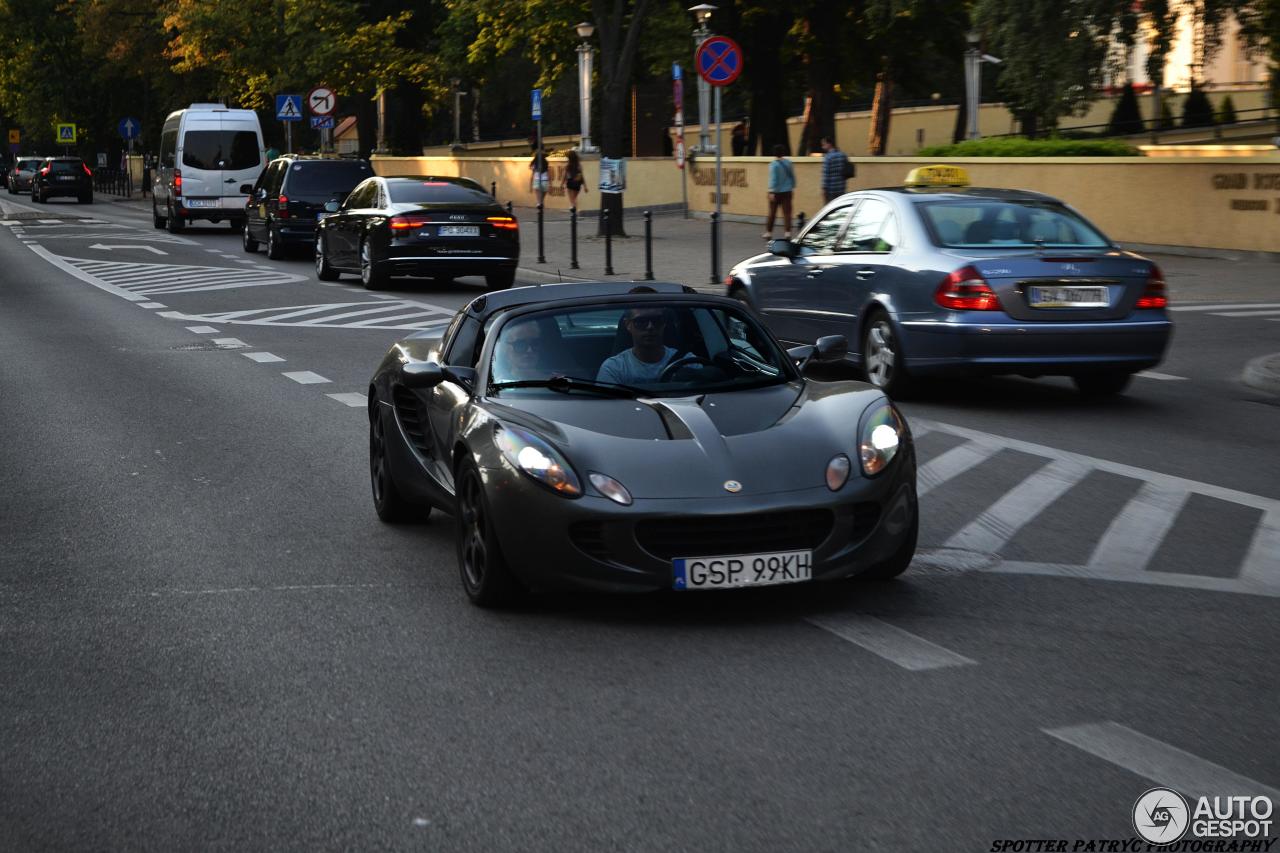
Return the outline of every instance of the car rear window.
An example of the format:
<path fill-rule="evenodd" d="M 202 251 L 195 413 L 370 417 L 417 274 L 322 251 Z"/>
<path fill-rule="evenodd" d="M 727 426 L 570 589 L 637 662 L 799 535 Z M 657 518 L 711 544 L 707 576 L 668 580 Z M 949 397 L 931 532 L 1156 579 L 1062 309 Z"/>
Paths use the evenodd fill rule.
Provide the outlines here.
<path fill-rule="evenodd" d="M 444 181 L 423 181 L 419 182 L 392 182 L 388 183 L 392 203 L 455 203 L 489 205 L 495 201 L 489 195 L 476 189 Z"/>
<path fill-rule="evenodd" d="M 38 169 L 43 161 L 38 159 L 31 159 L 27 160 L 19 160 L 17 167 L 20 170 L 31 170 Z"/>
<path fill-rule="evenodd" d="M 361 182 L 374 174 L 368 162 L 352 161 L 329 161 L 295 163 L 289 167 L 285 187 L 289 195 L 302 197 L 313 196 L 322 196 L 327 199 L 338 193 L 348 193 Z"/>
<path fill-rule="evenodd" d="M 1017 201 L 990 199 L 974 199 L 965 201 L 923 202 L 918 205 L 937 245 L 954 248 L 1014 248 L 1043 246 L 1066 247 L 1106 247 L 1110 245 L 1108 239 L 1064 205 L 1038 200 Z"/>
<path fill-rule="evenodd" d="M 207 170 L 240 170 L 253 168 L 261 164 L 257 135 L 251 131 L 209 130 L 187 131 L 183 139 L 183 166 Z"/>
<path fill-rule="evenodd" d="M 50 172 L 54 174 L 63 173 L 73 173 L 82 171 L 82 161 L 59 161 L 58 160 L 50 162 Z"/>

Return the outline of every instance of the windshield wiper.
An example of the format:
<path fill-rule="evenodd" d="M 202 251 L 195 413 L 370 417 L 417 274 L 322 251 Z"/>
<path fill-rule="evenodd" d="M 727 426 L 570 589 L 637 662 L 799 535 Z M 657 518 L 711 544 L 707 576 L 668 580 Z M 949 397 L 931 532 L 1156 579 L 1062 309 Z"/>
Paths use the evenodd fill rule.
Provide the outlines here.
<path fill-rule="evenodd" d="M 595 380 L 558 375 L 545 379 L 516 380 L 489 384 L 489 390 L 498 391 L 511 388 L 545 388 L 563 393 L 567 393 L 572 390 L 588 391 L 606 396 L 621 398 L 632 398 L 650 393 L 644 389 L 628 385 Z"/>

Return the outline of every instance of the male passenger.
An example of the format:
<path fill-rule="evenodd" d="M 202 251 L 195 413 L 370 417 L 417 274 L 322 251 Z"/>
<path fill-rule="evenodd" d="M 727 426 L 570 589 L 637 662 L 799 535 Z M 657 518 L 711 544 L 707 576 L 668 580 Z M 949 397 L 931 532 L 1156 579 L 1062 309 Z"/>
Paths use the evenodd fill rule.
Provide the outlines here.
<path fill-rule="evenodd" d="M 661 308 L 657 307 L 629 308 L 624 316 L 624 324 L 632 338 L 633 346 L 607 359 L 602 363 L 597 376 L 598 381 L 629 385 L 639 382 L 654 382 L 659 379 L 663 371 L 677 353 L 676 349 L 667 346 L 663 343 L 668 314 Z"/>

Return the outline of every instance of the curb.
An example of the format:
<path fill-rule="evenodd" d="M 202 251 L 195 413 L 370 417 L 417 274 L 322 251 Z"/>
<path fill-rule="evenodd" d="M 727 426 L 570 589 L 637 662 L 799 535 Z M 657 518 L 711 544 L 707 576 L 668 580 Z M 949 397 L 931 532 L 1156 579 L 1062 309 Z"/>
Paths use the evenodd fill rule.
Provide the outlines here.
<path fill-rule="evenodd" d="M 1245 365 L 1242 377 L 1242 381 L 1247 385 L 1255 389 L 1274 394 L 1280 395 L 1280 352 L 1253 359 Z"/>

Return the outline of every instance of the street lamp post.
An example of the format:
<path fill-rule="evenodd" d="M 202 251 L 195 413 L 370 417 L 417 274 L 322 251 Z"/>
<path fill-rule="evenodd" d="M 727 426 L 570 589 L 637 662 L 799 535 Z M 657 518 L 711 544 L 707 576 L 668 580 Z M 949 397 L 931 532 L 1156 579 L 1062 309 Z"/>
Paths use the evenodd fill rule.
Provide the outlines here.
<path fill-rule="evenodd" d="M 579 148 L 582 153 L 595 152 L 595 147 L 591 144 L 590 133 L 593 51 L 589 41 L 594 32 L 595 26 L 588 22 L 583 22 L 576 25 L 575 29 L 582 42 L 577 46 L 580 107 L 580 139 Z"/>
<path fill-rule="evenodd" d="M 461 147 L 460 128 L 460 117 L 461 99 L 464 93 L 460 88 L 461 80 L 454 77 L 451 81 L 452 91 L 454 98 L 454 121 L 453 148 Z"/>
<path fill-rule="evenodd" d="M 981 52 L 979 47 L 980 35 L 972 30 L 966 33 L 966 40 L 969 46 L 964 55 L 965 65 L 966 98 L 968 117 L 968 130 L 966 135 L 968 139 L 976 139 L 980 137 L 978 120 L 980 107 L 981 63 L 1002 64 L 1002 59 Z"/>
<path fill-rule="evenodd" d="M 709 96 L 710 85 L 699 75 L 698 80 L 699 130 L 699 143 L 696 150 L 701 154 L 712 150 L 710 143 L 710 101 Z M 698 27 L 693 34 L 696 51 L 711 34 L 708 27 L 712 14 L 718 7 L 707 3 L 703 3 L 687 9 L 693 14 Z M 717 149 L 720 141 L 717 139 Z"/>

